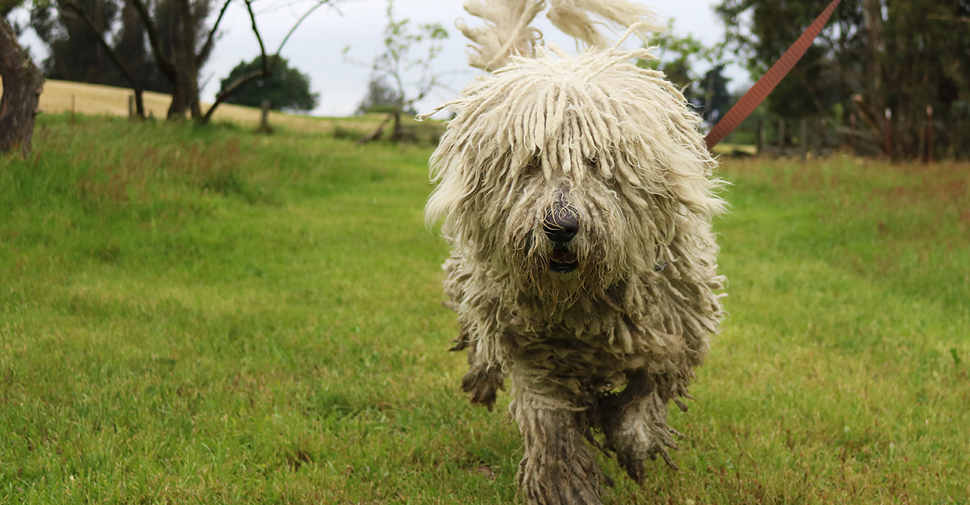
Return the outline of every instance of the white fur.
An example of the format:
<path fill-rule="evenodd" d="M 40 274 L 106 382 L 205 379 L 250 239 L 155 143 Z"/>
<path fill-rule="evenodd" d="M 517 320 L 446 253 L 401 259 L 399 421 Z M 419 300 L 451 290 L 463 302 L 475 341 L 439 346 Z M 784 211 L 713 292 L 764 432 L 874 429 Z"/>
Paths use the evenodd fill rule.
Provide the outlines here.
<path fill-rule="evenodd" d="M 578 440 L 595 430 L 604 433 L 606 448 L 616 454 L 632 477 L 641 479 L 643 459 L 660 454 L 670 463 L 664 447 L 675 447 L 666 418 L 666 402 L 688 396 L 688 386 L 723 315 L 717 293 L 724 279 L 716 274 L 716 249 L 710 221 L 726 207 L 715 193 L 721 183 L 712 173 L 716 165 L 697 130 L 699 121 L 676 88 L 658 72 L 637 68 L 630 60 L 653 58 L 647 50 L 592 49 L 576 57 L 549 54 L 542 45 L 534 47 L 533 58 L 510 56 L 508 64 L 468 86 L 457 100 L 441 106 L 457 113 L 431 160 L 432 178 L 438 183 L 425 208 L 429 225 L 443 219 L 442 231 L 453 248 L 445 286 L 464 330 L 458 348 L 469 347 L 471 369 L 464 386 L 479 402 L 490 404 L 505 373 L 511 376 L 515 398 L 511 409 L 527 442 L 520 475 L 521 483 L 531 503 L 593 503 L 602 476 Z M 566 207 L 579 218 L 580 230 L 569 246 L 579 268 L 565 275 L 549 269 L 554 247 L 543 230 L 543 216 Z M 566 6 L 604 2 L 553 2 L 561 12 L 570 12 Z M 549 488 L 548 479 L 572 483 L 564 488 Z"/>

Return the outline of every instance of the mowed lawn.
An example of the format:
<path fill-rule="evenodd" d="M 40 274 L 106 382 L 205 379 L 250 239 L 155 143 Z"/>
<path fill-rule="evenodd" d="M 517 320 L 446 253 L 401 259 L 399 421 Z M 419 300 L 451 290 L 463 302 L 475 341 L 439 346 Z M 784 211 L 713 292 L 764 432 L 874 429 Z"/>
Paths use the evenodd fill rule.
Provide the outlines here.
<path fill-rule="evenodd" d="M 456 334 L 455 316 L 442 307 L 440 263 L 448 252 L 443 240 L 422 224 L 430 146 L 356 145 L 350 141 L 290 130 L 263 137 L 229 125 L 208 128 L 92 117 L 40 116 L 31 159 L 0 158 L 0 503 L 522 503 L 513 480 L 522 449 L 516 426 L 505 421 L 506 394 L 494 413 L 470 406 L 458 388 L 465 357 L 445 351 Z M 645 487 L 637 488 L 606 458 L 601 461 L 618 483 L 605 499 L 610 504 L 862 503 L 967 504 L 970 485 L 970 163 L 890 164 L 839 156 L 824 161 L 726 160 L 722 166 L 733 211 L 718 221 L 722 271 L 731 279 L 726 304 L 731 314 L 695 384 L 689 414 L 672 409 L 672 425 L 689 436 L 673 456 L 680 473 L 653 461 Z"/>

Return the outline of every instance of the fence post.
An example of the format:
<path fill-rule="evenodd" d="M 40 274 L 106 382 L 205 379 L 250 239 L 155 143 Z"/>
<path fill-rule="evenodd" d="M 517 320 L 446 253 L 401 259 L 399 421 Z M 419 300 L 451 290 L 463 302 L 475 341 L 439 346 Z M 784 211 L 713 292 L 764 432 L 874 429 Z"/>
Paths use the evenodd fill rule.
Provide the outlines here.
<path fill-rule="evenodd" d="M 800 136 L 801 134 L 800 143 L 801 157 L 803 161 L 807 159 L 808 149 L 809 144 L 808 139 L 808 124 L 806 119 L 802 118 L 800 122 Z"/>
<path fill-rule="evenodd" d="M 758 119 L 757 124 L 757 153 L 759 156 L 763 154 L 766 143 L 766 134 L 763 120 Z"/>
<path fill-rule="evenodd" d="M 825 144 L 827 129 L 827 118 L 822 118 L 819 123 L 819 127 L 818 134 L 814 138 L 813 147 L 813 151 L 816 158 L 820 158 L 822 157 Z"/>
<path fill-rule="evenodd" d="M 262 133 L 272 133 L 272 129 L 269 124 L 268 119 L 269 112 L 271 107 L 271 101 L 268 99 L 264 99 L 261 104 L 261 116 L 260 125 L 257 130 L 257 132 Z"/>
<path fill-rule="evenodd" d="M 885 151 L 891 160 L 893 156 L 892 141 L 892 131 L 891 127 L 892 123 L 892 114 L 891 109 L 887 107 L 885 110 L 886 123 L 885 134 Z"/>
<path fill-rule="evenodd" d="M 848 136 L 849 144 L 851 151 L 852 149 L 852 154 L 855 154 L 856 146 L 856 136 L 854 132 L 855 130 L 857 121 L 856 116 L 853 112 L 849 117 L 850 123 L 850 127 L 853 131 L 853 133 Z"/>
<path fill-rule="evenodd" d="M 926 159 L 928 163 L 934 162 L 933 135 L 933 108 L 931 105 L 927 105 L 927 125 L 926 129 L 927 145 Z"/>

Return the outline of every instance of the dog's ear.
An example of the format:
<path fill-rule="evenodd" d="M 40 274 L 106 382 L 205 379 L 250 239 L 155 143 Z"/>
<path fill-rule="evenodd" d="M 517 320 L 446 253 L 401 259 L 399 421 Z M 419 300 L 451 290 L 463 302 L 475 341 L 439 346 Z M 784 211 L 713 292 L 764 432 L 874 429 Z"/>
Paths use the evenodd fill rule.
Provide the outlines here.
<path fill-rule="evenodd" d="M 604 24 L 593 20 L 589 14 L 595 14 L 611 24 L 624 30 L 633 27 L 633 32 L 643 38 L 646 32 L 663 30 L 656 23 L 656 16 L 650 8 L 640 4 L 624 0 L 550 0 L 550 9 L 547 16 L 558 29 L 582 42 L 592 49 L 603 50 L 608 48 L 613 44 L 598 28 Z"/>
<path fill-rule="evenodd" d="M 513 56 L 527 58 L 536 57 L 534 47 L 542 38 L 542 32 L 530 26 L 537 15 L 549 5 L 547 16 L 558 29 L 590 48 L 602 50 L 609 48 L 611 43 L 601 30 L 601 26 L 608 25 L 625 30 L 633 27 L 633 32 L 642 37 L 648 32 L 664 30 L 656 22 L 655 14 L 646 6 L 625 0 L 538 0 L 467 0 L 464 5 L 466 11 L 486 22 L 484 27 L 470 27 L 460 20 L 455 24 L 470 41 L 469 65 L 492 72 L 506 66 Z M 591 14 L 601 19 L 596 21 Z"/>
<path fill-rule="evenodd" d="M 541 33 L 529 26 L 535 17 L 545 6 L 543 1 L 529 0 L 467 0 L 464 5 L 465 11 L 485 21 L 485 26 L 476 28 L 469 27 L 461 20 L 456 21 L 456 26 L 470 41 L 469 62 L 471 66 L 491 72 L 506 65 L 511 56 L 533 57 L 533 47 L 542 37 Z"/>

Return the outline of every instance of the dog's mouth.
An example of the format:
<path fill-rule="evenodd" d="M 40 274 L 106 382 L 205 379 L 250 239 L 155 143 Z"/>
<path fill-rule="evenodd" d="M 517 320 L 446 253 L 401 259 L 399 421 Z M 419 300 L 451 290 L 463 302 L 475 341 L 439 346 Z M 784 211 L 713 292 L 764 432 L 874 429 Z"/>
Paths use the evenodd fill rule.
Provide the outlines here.
<path fill-rule="evenodd" d="M 575 271 L 579 265 L 578 259 L 576 255 L 566 250 L 556 248 L 551 252 L 549 259 L 549 268 L 552 272 L 559 273 L 569 273 Z"/>

